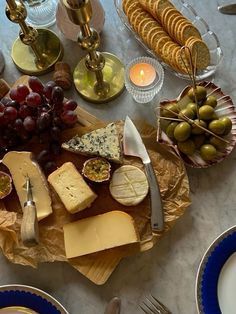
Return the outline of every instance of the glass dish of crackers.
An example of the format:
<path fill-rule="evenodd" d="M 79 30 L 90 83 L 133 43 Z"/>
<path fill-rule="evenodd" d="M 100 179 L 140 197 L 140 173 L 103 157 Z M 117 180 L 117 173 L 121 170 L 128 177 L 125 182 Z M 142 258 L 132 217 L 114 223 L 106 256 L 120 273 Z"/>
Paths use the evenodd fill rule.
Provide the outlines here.
<path fill-rule="evenodd" d="M 215 33 L 211 31 L 205 20 L 198 15 L 191 5 L 182 0 L 114 0 L 115 7 L 120 18 L 124 25 L 131 31 L 135 38 L 147 52 L 151 56 L 159 60 L 165 68 L 173 72 L 178 77 L 189 80 L 190 63 L 188 58 L 183 51 L 182 47 L 188 47 L 196 68 L 196 80 L 203 80 L 214 74 L 223 57 L 223 53 L 218 39 Z"/>

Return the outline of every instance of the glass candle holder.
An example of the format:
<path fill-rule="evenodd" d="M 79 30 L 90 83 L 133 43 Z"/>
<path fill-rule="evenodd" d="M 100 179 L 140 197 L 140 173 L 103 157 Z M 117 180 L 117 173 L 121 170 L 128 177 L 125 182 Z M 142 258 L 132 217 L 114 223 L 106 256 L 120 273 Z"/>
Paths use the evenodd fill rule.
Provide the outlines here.
<path fill-rule="evenodd" d="M 56 19 L 56 10 L 58 2 L 57 0 L 23 0 L 24 5 L 25 4 L 27 11 L 27 23 L 35 27 L 46 27 L 50 26 L 55 23 Z"/>
<path fill-rule="evenodd" d="M 133 97 L 136 102 L 141 103 L 146 103 L 150 102 L 161 89 L 163 84 L 164 78 L 164 71 L 160 63 L 156 59 L 148 57 L 138 57 L 129 63 L 126 68 L 125 73 L 125 85 L 127 90 Z"/>

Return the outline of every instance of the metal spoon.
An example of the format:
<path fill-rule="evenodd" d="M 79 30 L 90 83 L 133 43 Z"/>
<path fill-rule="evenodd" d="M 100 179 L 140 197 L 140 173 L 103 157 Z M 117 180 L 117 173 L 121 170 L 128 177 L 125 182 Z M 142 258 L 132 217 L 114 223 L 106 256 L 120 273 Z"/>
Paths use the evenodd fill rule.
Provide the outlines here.
<path fill-rule="evenodd" d="M 115 297 L 111 299 L 108 304 L 105 310 L 104 314 L 120 314 L 121 301 L 119 297 Z"/>

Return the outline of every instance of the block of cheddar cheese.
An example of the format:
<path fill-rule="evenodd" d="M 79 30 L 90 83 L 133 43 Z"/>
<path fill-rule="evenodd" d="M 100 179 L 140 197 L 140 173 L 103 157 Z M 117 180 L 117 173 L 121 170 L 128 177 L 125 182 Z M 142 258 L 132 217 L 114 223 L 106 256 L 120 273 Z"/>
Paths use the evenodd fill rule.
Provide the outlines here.
<path fill-rule="evenodd" d="M 139 242 L 139 236 L 136 230 L 133 218 L 127 213 L 120 211 L 112 211 L 103 214 L 83 219 L 64 225 L 63 229 L 64 231 L 64 237 L 66 256 L 68 258 L 73 258 L 120 246 Z"/>
<path fill-rule="evenodd" d="M 81 175 L 76 168 L 72 162 L 66 162 L 59 168 L 49 175 L 48 180 L 60 198 L 66 209 L 71 213 L 75 213 L 81 211 L 90 206 L 97 196 L 86 183 Z"/>

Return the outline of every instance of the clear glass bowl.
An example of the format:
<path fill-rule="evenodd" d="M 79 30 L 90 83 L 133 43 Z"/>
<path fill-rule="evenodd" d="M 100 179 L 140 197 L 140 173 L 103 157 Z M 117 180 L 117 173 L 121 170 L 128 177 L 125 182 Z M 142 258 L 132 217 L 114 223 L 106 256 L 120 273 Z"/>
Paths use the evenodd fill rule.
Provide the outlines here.
<path fill-rule="evenodd" d="M 164 78 L 164 72 L 162 67 L 160 63 L 155 59 L 148 57 L 140 57 L 133 60 L 126 66 L 125 73 L 125 84 L 126 88 L 131 95 L 133 96 L 134 100 L 138 103 L 147 103 L 151 101 L 157 94 L 161 89 L 163 84 Z M 135 64 L 139 64 L 140 63 L 145 63 L 149 64 L 153 66 L 156 72 L 156 77 L 153 83 L 146 87 L 140 87 L 132 83 L 130 79 L 130 70 Z"/>
<path fill-rule="evenodd" d="M 209 48 L 210 54 L 210 65 L 205 69 L 197 72 L 196 79 L 199 80 L 203 80 L 214 74 L 221 60 L 222 60 L 223 54 L 219 41 L 215 33 L 211 31 L 208 25 L 203 18 L 197 15 L 196 11 L 187 3 L 183 0 L 170 0 L 180 12 L 191 21 L 194 26 L 198 29 L 201 35 L 203 40 Z M 131 32 L 135 38 L 147 52 L 151 56 L 158 59 L 162 64 L 165 68 L 169 70 L 177 76 L 186 80 L 190 80 L 189 76 L 185 74 L 177 72 L 164 62 L 151 50 L 146 45 L 139 36 L 133 29 L 129 23 L 128 19 L 123 10 L 122 5 L 122 0 L 113 0 L 118 14 L 122 22 Z"/>
<path fill-rule="evenodd" d="M 52 25 L 56 22 L 56 10 L 58 2 L 57 0 L 23 0 L 24 5 L 26 6 L 27 14 L 27 23 L 35 27 L 48 27 Z"/>

